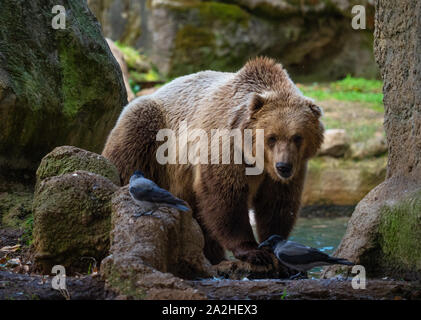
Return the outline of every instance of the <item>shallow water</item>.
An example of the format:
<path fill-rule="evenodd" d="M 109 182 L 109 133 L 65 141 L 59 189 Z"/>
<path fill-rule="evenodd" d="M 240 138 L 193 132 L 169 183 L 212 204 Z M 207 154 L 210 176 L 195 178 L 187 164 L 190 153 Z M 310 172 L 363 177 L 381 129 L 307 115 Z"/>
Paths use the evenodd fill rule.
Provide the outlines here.
<path fill-rule="evenodd" d="M 340 217 L 336 218 L 299 218 L 289 239 L 318 249 L 328 254 L 332 254 L 340 243 L 343 236 L 345 234 L 349 217 Z M 308 272 L 309 277 L 319 278 L 322 268 L 315 268 Z"/>

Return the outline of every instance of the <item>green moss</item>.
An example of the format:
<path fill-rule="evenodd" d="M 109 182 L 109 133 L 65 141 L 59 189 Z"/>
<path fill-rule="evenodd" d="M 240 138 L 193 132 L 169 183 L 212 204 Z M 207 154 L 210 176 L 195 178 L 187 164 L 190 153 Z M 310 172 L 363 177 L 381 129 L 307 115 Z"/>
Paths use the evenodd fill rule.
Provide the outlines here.
<path fill-rule="evenodd" d="M 206 25 L 216 23 L 233 23 L 244 27 L 248 26 L 250 18 L 250 14 L 237 5 L 212 1 L 186 0 L 176 0 L 169 3 L 165 3 L 166 8 L 170 7 L 173 12 L 184 13 L 190 13 L 197 14 L 203 25 Z"/>
<path fill-rule="evenodd" d="M 187 25 L 180 29 L 176 35 L 175 46 L 176 46 L 174 60 L 177 61 L 172 71 L 172 75 L 189 74 L 201 70 L 205 69 L 216 60 L 214 51 L 215 41 L 215 37 L 213 33 L 206 28 L 202 28 L 191 25 Z M 195 64 L 190 62 L 195 61 Z"/>
<path fill-rule="evenodd" d="M 32 208 L 32 203 L 33 197 L 32 193 L 17 192 L 15 193 L 6 193 L 0 194 L 0 225 L 4 227 L 18 228 L 23 227 L 27 218 L 31 216 Z"/>
<path fill-rule="evenodd" d="M 421 189 L 393 205 L 383 207 L 381 213 L 379 228 L 379 244 L 387 264 L 398 266 L 403 269 L 421 272 Z"/>
<path fill-rule="evenodd" d="M 216 19 L 224 23 L 232 22 L 247 28 L 250 18 L 250 14 L 245 11 L 239 7 L 235 5 L 228 4 L 216 2 L 202 2 L 199 8 L 200 16 L 207 20 L 209 22 L 214 22 Z"/>
<path fill-rule="evenodd" d="M 147 294 L 146 290 L 140 287 L 137 280 L 137 273 L 133 270 L 129 270 L 129 275 L 125 274 L 122 274 L 120 269 L 115 267 L 109 263 L 104 266 L 104 271 L 108 283 L 112 288 L 117 290 L 118 292 L 127 296 L 138 300 L 142 300 L 146 298 Z"/>

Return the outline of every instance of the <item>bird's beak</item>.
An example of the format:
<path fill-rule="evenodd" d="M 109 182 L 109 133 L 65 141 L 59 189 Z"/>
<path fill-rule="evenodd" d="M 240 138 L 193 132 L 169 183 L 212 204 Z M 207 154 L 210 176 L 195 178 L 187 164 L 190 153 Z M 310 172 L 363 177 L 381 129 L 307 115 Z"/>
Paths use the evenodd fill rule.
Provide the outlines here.
<path fill-rule="evenodd" d="M 258 245 L 258 247 L 259 249 L 265 247 L 270 247 L 270 246 L 269 242 L 265 241 L 261 243 Z"/>

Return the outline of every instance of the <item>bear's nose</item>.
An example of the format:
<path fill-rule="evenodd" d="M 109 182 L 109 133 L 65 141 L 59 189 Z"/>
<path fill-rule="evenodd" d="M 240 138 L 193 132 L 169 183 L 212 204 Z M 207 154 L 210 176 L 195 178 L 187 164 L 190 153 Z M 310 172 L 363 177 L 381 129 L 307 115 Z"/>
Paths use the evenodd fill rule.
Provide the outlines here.
<path fill-rule="evenodd" d="M 291 176 L 292 170 L 293 167 L 291 163 L 279 162 L 276 163 L 276 168 L 280 175 L 284 178 L 288 178 Z"/>

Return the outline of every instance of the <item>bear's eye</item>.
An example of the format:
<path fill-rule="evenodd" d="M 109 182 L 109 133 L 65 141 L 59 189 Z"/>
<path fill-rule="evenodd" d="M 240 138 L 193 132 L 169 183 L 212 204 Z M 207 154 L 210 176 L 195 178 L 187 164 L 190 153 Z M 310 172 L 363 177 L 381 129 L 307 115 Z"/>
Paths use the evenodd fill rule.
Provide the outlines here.
<path fill-rule="evenodd" d="M 295 144 L 299 146 L 300 145 L 301 145 L 303 139 L 302 136 L 297 134 L 298 135 L 294 135 L 292 138 L 292 139 Z"/>
<path fill-rule="evenodd" d="M 276 142 L 277 138 L 276 140 L 276 136 L 272 135 L 270 136 L 269 136 L 267 140 L 268 144 L 273 146 Z"/>

